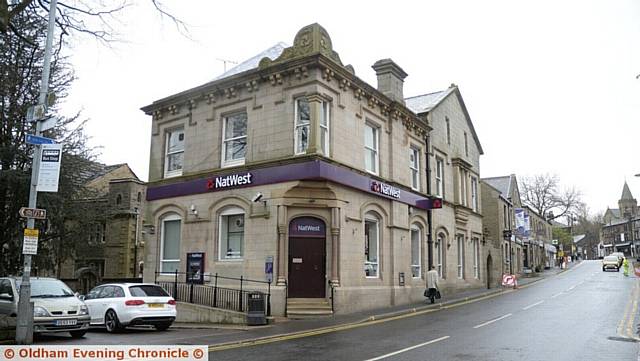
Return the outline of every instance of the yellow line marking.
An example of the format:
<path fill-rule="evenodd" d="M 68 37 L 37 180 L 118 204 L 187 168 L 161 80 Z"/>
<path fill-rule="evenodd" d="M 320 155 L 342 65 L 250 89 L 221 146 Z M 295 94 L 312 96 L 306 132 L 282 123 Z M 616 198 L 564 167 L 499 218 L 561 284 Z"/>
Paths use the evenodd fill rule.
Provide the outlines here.
<path fill-rule="evenodd" d="M 236 341 L 214 345 L 209 345 L 208 351 L 213 352 L 245 347 L 272 343 L 320 335 L 373 325 L 421 315 L 443 310 L 450 309 L 512 293 L 518 289 L 505 289 L 501 291 L 469 300 L 468 296 L 462 301 L 448 305 L 439 304 L 439 308 L 435 308 L 423 310 L 412 309 L 412 312 L 395 316 L 379 319 L 374 316 L 369 317 L 367 321 L 363 321 L 334 326 L 330 326 L 313 330 L 303 331 L 287 334 L 268 336 L 256 339 Z M 517 287 L 520 289 L 525 288 L 562 274 L 561 272 L 543 279 L 534 281 L 525 285 Z"/>

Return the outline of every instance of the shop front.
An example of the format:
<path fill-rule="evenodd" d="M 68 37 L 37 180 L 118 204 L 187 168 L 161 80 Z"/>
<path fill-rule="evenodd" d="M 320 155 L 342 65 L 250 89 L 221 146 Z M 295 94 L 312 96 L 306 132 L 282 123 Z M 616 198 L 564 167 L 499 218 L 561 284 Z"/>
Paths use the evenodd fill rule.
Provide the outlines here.
<path fill-rule="evenodd" d="M 150 244 L 146 262 L 156 267 L 145 275 L 145 280 L 152 280 L 153 274 L 194 268 L 194 254 L 202 262 L 197 268 L 205 271 L 197 276 L 206 285 L 214 281 L 213 275 L 261 281 L 273 281 L 270 285 L 273 315 L 285 315 L 287 299 L 323 299 L 331 302 L 332 291 L 340 296 L 333 299 L 336 312 L 346 312 L 418 301 L 422 296 L 428 251 L 426 210 L 441 207 L 440 201 L 348 168 L 321 159 L 283 165 L 239 170 L 169 184 L 151 185 L 147 193 L 149 208 L 156 225 L 156 244 Z M 414 276 L 403 279 L 400 287 L 400 274 Z M 266 290 L 265 285 L 248 285 Z M 219 286 L 226 282 L 218 277 Z"/>

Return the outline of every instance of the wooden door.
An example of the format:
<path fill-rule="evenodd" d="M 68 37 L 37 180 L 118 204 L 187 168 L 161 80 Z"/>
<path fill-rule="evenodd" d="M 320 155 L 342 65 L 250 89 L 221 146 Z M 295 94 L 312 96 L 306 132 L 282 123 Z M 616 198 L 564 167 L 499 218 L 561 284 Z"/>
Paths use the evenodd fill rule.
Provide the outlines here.
<path fill-rule="evenodd" d="M 325 298 L 325 283 L 326 279 L 325 266 L 326 259 L 325 248 L 325 238 L 313 238 L 291 237 L 289 240 L 289 275 L 288 273 L 289 284 L 288 297 L 293 298 Z"/>

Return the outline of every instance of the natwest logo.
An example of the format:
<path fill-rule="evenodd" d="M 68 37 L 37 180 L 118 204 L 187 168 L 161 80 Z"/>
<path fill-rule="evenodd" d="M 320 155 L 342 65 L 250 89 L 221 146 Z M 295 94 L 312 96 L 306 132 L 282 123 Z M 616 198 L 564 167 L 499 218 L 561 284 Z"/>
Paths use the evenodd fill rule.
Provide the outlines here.
<path fill-rule="evenodd" d="M 252 173 L 247 173 L 245 174 L 236 174 L 232 175 L 220 176 L 207 180 L 207 189 L 217 189 L 226 188 L 243 185 L 252 184 Z"/>
<path fill-rule="evenodd" d="M 371 191 L 391 197 L 396 198 L 400 198 L 400 189 L 397 188 L 387 184 L 375 181 L 371 181 L 370 183 L 370 187 Z"/>

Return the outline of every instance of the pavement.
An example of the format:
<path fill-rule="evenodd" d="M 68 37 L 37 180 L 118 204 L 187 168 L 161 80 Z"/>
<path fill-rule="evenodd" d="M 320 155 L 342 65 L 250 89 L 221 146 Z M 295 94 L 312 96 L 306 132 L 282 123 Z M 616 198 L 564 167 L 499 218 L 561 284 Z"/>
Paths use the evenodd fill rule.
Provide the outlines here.
<path fill-rule="evenodd" d="M 400 317 L 415 313 L 431 312 L 439 309 L 452 307 L 459 304 L 465 304 L 477 300 L 489 298 L 512 292 L 517 292 L 517 289 L 502 287 L 492 289 L 478 289 L 463 291 L 449 296 L 444 294 L 442 299 L 434 304 L 430 304 L 426 300 L 422 302 L 378 309 L 343 315 L 336 315 L 322 318 L 293 320 L 282 317 L 277 317 L 270 319 L 270 324 L 263 326 L 255 326 L 208 324 L 196 324 L 176 323 L 172 324 L 172 329 L 205 329 L 230 330 L 217 335 L 217 342 L 210 345 L 210 350 L 221 348 L 260 343 L 274 338 L 291 337 L 297 335 L 320 334 L 334 330 L 367 322 L 396 317 Z M 526 277 L 518 278 L 518 288 L 524 288 L 548 278 L 567 271 L 579 266 L 582 262 L 570 262 L 567 269 L 554 268 Z"/>

